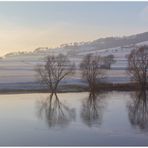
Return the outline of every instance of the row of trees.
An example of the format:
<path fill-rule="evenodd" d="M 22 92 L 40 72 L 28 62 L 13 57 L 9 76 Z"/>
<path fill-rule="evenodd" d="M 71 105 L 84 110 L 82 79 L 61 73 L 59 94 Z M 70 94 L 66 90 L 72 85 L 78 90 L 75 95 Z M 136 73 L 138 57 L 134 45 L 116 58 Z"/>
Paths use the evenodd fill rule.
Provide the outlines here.
<path fill-rule="evenodd" d="M 47 85 L 50 90 L 52 93 L 56 93 L 60 82 L 65 78 L 75 73 L 75 64 L 70 61 L 67 56 L 66 56 L 62 54 L 57 55 L 59 56 L 54 56 L 54 55 L 46 57 L 45 65 L 38 65 L 36 71 L 38 72 L 39 80 Z M 114 61 L 114 57 L 111 55 L 105 57 L 101 57 L 96 55 L 91 54 L 87 54 L 89 55 L 86 55 L 80 64 L 80 69 L 82 76 L 82 77 L 88 84 L 91 91 L 94 89 L 95 89 L 97 83 L 100 79 L 101 78 L 103 73 L 103 69 L 110 68 L 111 65 Z"/>
<path fill-rule="evenodd" d="M 63 127 L 69 124 L 73 120 L 75 119 L 75 110 L 72 108 L 70 108 L 60 101 L 56 93 L 58 87 L 60 82 L 65 78 L 74 73 L 75 67 L 74 63 L 69 60 L 67 56 L 61 55 L 56 56 L 49 56 L 47 57 L 45 65 L 38 66 L 37 70 L 41 81 L 47 84 L 48 87 L 52 93 L 47 99 L 42 102 L 39 102 L 39 110 L 38 114 L 40 118 L 46 117 L 45 118 L 49 126 L 50 127 L 59 125 Z M 137 126 L 137 125 L 141 128 L 147 128 L 148 118 L 147 95 L 145 89 L 147 84 L 148 52 L 148 46 L 143 46 L 136 49 L 131 52 L 128 58 L 128 71 L 131 76 L 132 80 L 141 88 L 140 91 L 133 94 L 133 100 L 127 105 L 129 113 L 129 117 L 131 124 Z M 102 94 L 97 94 L 95 91 L 98 83 L 103 74 L 104 68 L 102 65 L 106 64 L 106 59 L 102 57 L 95 55 L 90 54 L 85 56 L 80 64 L 80 68 L 83 80 L 84 78 L 88 84 L 90 89 L 90 93 L 88 98 L 84 101 L 82 105 L 81 116 L 82 120 L 89 126 L 95 123 L 100 124 L 102 120 L 102 113 L 104 106 L 103 102 L 104 98 Z M 112 63 L 115 61 L 111 59 Z"/>
<path fill-rule="evenodd" d="M 46 84 L 52 93 L 56 93 L 58 87 L 61 81 L 62 80 L 67 77 L 73 74 L 74 74 L 75 68 L 75 64 L 70 61 L 67 56 L 61 54 L 57 56 L 48 56 L 46 60 L 45 65 L 39 65 L 37 69 L 38 74 L 41 81 L 42 82 Z M 80 64 L 80 69 L 82 77 L 88 84 L 90 91 L 95 90 L 97 85 L 101 78 L 104 73 L 104 69 L 106 68 L 110 68 L 111 64 L 115 62 L 113 54 L 105 57 L 97 56 L 99 55 L 88 54 L 83 58 L 81 63 Z M 128 57 L 128 71 L 131 76 L 132 80 L 138 84 L 138 86 L 142 88 L 146 88 L 147 83 L 148 79 L 148 69 L 148 46 L 143 46 L 141 47 L 136 49 L 132 51 Z"/>

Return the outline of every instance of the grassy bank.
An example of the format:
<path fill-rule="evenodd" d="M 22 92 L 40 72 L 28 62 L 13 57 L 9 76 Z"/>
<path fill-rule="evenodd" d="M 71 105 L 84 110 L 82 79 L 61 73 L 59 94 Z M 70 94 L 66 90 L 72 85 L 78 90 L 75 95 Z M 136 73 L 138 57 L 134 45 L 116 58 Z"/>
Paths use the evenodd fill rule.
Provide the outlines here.
<path fill-rule="evenodd" d="M 115 91 L 113 90 L 118 91 L 134 91 L 139 89 L 137 84 L 131 83 L 118 84 L 106 83 L 100 83 L 102 84 L 98 84 L 96 90 L 99 91 Z M 29 93 L 50 93 L 50 90 L 46 89 L 31 89 L 33 90 L 29 89 L 2 89 L 4 90 L 0 90 L 0 94 L 12 94 Z M 89 88 L 88 87 L 83 85 L 84 86 L 80 85 L 62 85 L 64 86 L 60 86 L 58 90 L 58 93 L 62 93 L 75 92 L 84 92 L 89 91 Z"/>
<path fill-rule="evenodd" d="M 103 84 L 99 84 L 97 87 L 97 90 L 112 91 L 112 90 L 123 91 L 129 91 L 138 90 L 139 88 L 137 84 L 135 83 L 127 83 L 119 84 L 105 83 L 101 83 Z"/>

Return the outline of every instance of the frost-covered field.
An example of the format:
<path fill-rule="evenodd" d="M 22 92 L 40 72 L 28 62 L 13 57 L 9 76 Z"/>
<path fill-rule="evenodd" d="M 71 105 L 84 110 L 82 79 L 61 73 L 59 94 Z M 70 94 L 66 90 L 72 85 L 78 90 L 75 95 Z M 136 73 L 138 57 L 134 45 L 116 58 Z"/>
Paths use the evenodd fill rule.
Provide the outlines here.
<path fill-rule="evenodd" d="M 106 70 L 103 80 L 108 82 L 117 83 L 124 83 L 129 82 L 130 79 L 128 75 L 126 70 L 127 66 L 127 57 L 130 52 L 137 46 L 148 44 L 148 42 L 142 42 L 135 45 L 131 45 L 120 47 L 111 48 L 99 50 L 95 48 L 91 48 L 86 46 L 79 47 L 74 49 L 68 48 L 42 49 L 32 53 L 17 55 L 13 55 L 5 56 L 4 58 L 0 59 L 0 83 L 3 85 L 0 85 L 0 89 L 4 89 L 8 88 L 13 89 L 22 88 L 26 89 L 39 87 L 40 86 L 35 83 L 37 80 L 37 75 L 35 71 L 36 65 L 41 64 L 43 64 L 47 55 L 57 55 L 60 53 L 67 55 L 76 65 L 77 67 L 78 68 L 81 61 L 84 56 L 89 53 L 96 54 L 102 56 L 106 56 L 112 54 L 114 55 L 116 63 L 112 64 L 111 70 Z M 77 84 L 82 83 L 80 73 L 81 72 L 77 71 L 76 74 L 66 80 L 63 81 L 63 83 Z"/>

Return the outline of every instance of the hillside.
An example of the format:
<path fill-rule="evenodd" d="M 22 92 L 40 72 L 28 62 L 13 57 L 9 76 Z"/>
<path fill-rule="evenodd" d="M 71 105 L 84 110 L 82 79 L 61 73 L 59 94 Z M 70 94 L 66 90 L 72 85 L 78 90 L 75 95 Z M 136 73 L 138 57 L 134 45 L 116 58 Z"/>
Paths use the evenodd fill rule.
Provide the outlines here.
<path fill-rule="evenodd" d="M 124 83 L 129 81 L 129 78 L 126 71 L 127 65 L 127 55 L 137 46 L 144 45 L 148 45 L 148 32 L 143 33 L 130 36 L 122 37 L 111 37 L 98 39 L 94 41 L 88 42 L 74 43 L 61 45 L 61 46 L 53 49 L 47 48 L 39 48 L 29 53 L 22 52 L 20 53 L 10 53 L 6 55 L 1 59 L 0 60 L 0 89 L 7 89 L 9 85 L 9 89 L 14 89 L 20 88 L 18 89 L 35 88 L 35 87 L 39 88 L 39 86 L 34 84 L 36 84 L 37 79 L 35 69 L 36 65 L 39 64 L 43 63 L 46 56 L 52 54 L 56 55 L 60 53 L 65 54 L 73 61 L 77 64 L 77 68 L 83 57 L 84 56 L 89 53 L 93 53 L 102 56 L 113 54 L 115 57 L 116 62 L 112 65 L 112 67 L 110 71 L 106 71 L 106 73 L 104 77 L 104 80 L 114 83 Z M 83 83 L 81 80 L 80 74 L 77 70 L 77 72 L 73 77 L 68 79 L 68 80 L 63 81 L 66 83 L 75 84 Z"/>

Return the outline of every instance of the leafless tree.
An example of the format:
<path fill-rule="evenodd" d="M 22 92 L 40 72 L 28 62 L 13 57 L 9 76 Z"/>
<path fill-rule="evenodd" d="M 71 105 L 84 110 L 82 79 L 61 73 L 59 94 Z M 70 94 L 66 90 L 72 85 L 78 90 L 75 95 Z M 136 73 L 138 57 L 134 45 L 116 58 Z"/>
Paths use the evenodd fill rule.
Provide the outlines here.
<path fill-rule="evenodd" d="M 104 59 L 104 68 L 110 69 L 111 68 L 111 64 L 115 63 L 114 56 L 115 55 L 110 54 L 112 55 L 105 56 Z"/>
<path fill-rule="evenodd" d="M 73 74 L 74 70 L 74 63 L 73 63 L 67 58 L 68 57 L 62 54 L 61 54 L 57 56 L 48 56 L 45 62 L 45 65 L 38 65 L 38 68 L 37 66 L 36 70 L 38 73 L 39 78 L 43 83 L 47 84 L 48 88 L 50 89 L 52 93 L 56 93 L 60 82 L 65 78 L 70 75 Z"/>
<path fill-rule="evenodd" d="M 132 76 L 132 78 L 140 87 L 145 88 L 148 80 L 148 53 L 148 46 L 142 46 L 137 49 L 133 50 L 130 54 L 128 58 L 128 70 L 129 72 Z"/>
<path fill-rule="evenodd" d="M 94 91 L 96 88 L 97 83 L 102 76 L 103 72 L 103 69 L 102 71 L 101 66 L 103 61 L 101 57 L 99 56 L 94 55 L 90 54 L 89 54 L 85 56 L 80 65 L 80 67 L 82 74 L 82 78 L 86 80 L 88 83 L 90 90 L 90 91 Z"/>

